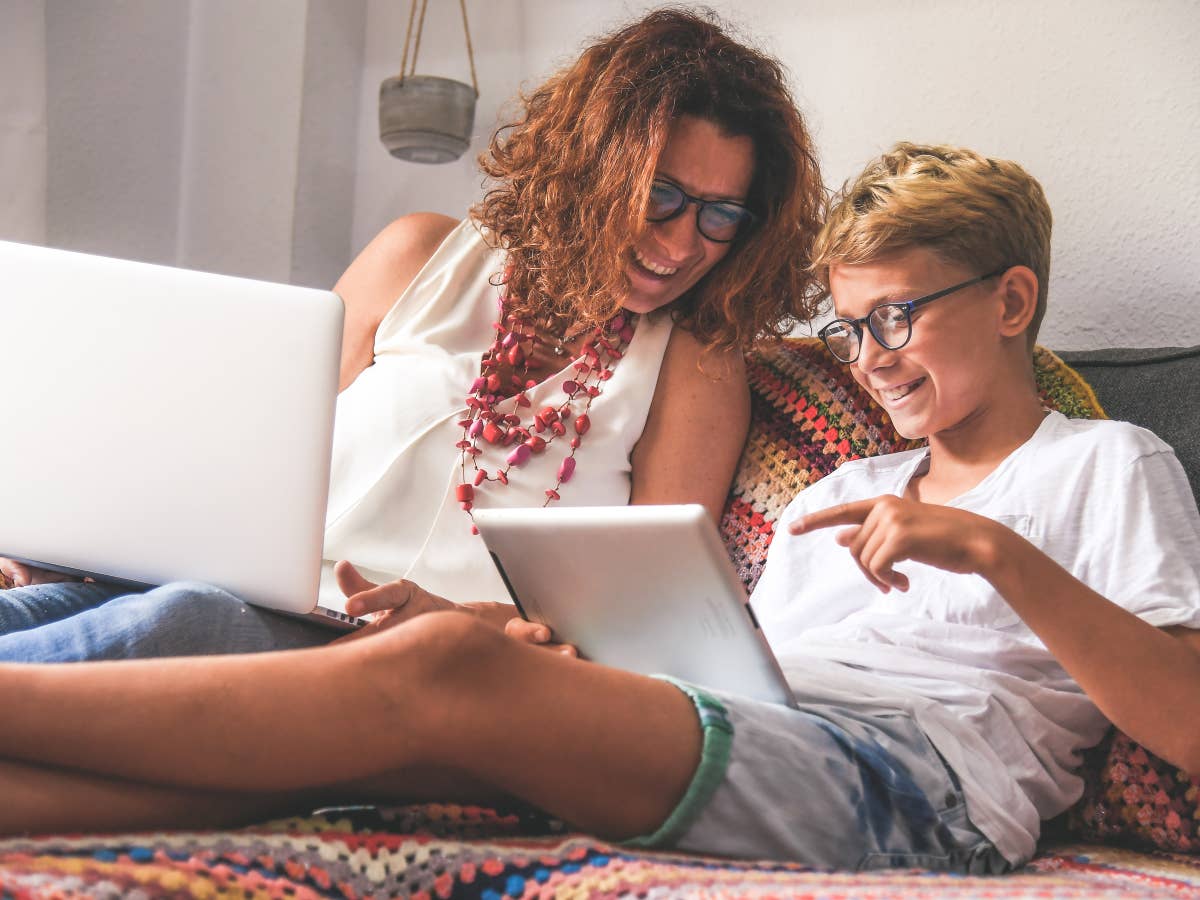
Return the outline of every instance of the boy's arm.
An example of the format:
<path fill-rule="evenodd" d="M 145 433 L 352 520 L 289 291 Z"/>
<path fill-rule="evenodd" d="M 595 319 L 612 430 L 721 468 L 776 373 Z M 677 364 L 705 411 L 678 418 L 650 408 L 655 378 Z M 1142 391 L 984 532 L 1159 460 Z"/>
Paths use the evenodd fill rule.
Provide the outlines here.
<path fill-rule="evenodd" d="M 907 579 L 893 568 L 894 563 L 909 560 L 986 578 L 1039 638 L 1111 722 L 1158 755 L 1189 772 L 1200 771 L 1200 631 L 1184 628 L 1158 629 L 1094 591 L 1021 536 L 993 520 L 958 509 L 886 496 L 814 512 L 791 525 L 793 535 L 842 524 L 838 542 L 849 549 L 867 578 L 881 590 L 907 590 Z"/>
<path fill-rule="evenodd" d="M 1186 628 L 1159 629 L 1096 593 L 1019 535 L 997 525 L 1006 534 L 997 535 L 995 556 L 980 573 L 991 582 L 1111 722 L 1152 751 L 1189 772 L 1200 771 L 1200 632 Z"/>

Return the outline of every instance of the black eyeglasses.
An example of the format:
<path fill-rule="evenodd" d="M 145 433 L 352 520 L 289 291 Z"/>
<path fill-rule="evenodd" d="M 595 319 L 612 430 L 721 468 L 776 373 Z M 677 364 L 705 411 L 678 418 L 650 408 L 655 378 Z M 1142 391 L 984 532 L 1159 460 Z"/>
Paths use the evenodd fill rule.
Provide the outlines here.
<path fill-rule="evenodd" d="M 857 319 L 838 318 L 823 327 L 818 334 L 832 354 L 843 363 L 849 364 L 855 362 L 860 355 L 864 324 L 878 343 L 886 349 L 899 350 L 910 341 L 912 330 L 912 311 L 970 286 L 1000 275 L 1010 268 L 1006 266 L 987 274 L 979 276 L 923 297 L 908 301 L 879 304 L 865 316 Z"/>
<path fill-rule="evenodd" d="M 716 243 L 728 243 L 733 241 L 742 227 L 755 221 L 755 216 L 748 207 L 733 201 L 719 200 L 706 200 L 689 195 L 674 183 L 661 179 L 656 179 L 652 183 L 646 217 L 648 221 L 657 223 L 671 220 L 683 213 L 690 203 L 697 204 L 697 228 L 703 237 Z"/>

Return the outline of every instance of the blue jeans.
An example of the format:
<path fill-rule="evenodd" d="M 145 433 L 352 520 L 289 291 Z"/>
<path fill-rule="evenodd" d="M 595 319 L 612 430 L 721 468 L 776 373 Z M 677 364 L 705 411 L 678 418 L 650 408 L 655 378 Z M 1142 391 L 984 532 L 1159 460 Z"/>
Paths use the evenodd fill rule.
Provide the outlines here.
<path fill-rule="evenodd" d="M 339 632 L 312 623 L 251 606 L 218 587 L 192 582 L 173 583 L 142 593 L 130 593 L 128 589 L 100 583 L 67 582 L 0 590 L 0 662 L 61 662 L 258 652 L 316 646 L 331 641 Z"/>

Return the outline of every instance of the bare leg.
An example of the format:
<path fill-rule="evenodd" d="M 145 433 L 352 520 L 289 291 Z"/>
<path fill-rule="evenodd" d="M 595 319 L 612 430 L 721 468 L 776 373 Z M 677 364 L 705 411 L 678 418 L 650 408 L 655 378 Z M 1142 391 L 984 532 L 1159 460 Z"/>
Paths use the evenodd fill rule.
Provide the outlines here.
<path fill-rule="evenodd" d="M 305 803 L 301 795 L 264 795 L 245 793 L 230 793 L 158 787 L 87 774 L 18 763 L 0 762 L 0 834 L 30 833 L 35 834 L 74 830 L 107 831 L 152 827 L 169 824 L 175 828 L 198 828 L 235 825 L 302 809 Z"/>
<path fill-rule="evenodd" d="M 588 830 L 622 837 L 655 829 L 683 794 L 699 757 L 701 733 L 689 700 L 669 684 L 575 660 L 509 640 L 497 630 L 458 613 L 429 614 L 372 638 L 325 648 L 253 656 L 0 668 L 0 757 L 74 768 L 145 783 L 222 791 L 295 791 L 432 767 L 458 771 L 471 780 L 526 800 Z"/>
<path fill-rule="evenodd" d="M 496 802 L 506 798 L 457 774 L 435 770 L 400 773 L 320 790 L 281 793 L 223 792 L 150 785 L 74 771 L 0 761 L 0 834 L 37 834 L 67 831 L 100 832 L 168 827 L 172 829 L 230 827 L 287 814 L 306 814 L 321 805 L 390 800 L 417 801 L 422 800 Z"/>

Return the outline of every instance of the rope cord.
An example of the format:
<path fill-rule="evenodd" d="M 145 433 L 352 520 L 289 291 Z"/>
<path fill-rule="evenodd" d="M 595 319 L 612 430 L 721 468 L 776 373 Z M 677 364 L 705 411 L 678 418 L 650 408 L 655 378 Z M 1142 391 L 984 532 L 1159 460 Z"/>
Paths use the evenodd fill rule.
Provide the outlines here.
<path fill-rule="evenodd" d="M 476 98 L 479 96 L 479 91 L 475 65 L 466 9 L 465 4 L 465 0 L 460 0 L 460 4 L 467 50 L 473 87 Z"/>
<path fill-rule="evenodd" d="M 409 74 L 415 75 L 420 46 L 428 0 L 421 0 L 421 7 L 414 47 L 412 68 Z"/>
<path fill-rule="evenodd" d="M 400 70 L 400 79 L 415 75 L 428 0 L 421 0 L 419 19 L 417 15 L 417 0 L 412 0 Z M 463 24 L 465 40 L 471 75 L 471 82 L 477 99 L 479 95 L 478 83 L 465 0 L 459 0 Z M 409 69 L 408 62 L 410 44 L 413 48 L 412 57 L 412 65 Z M 413 35 L 414 21 L 416 25 L 415 41 Z"/>
<path fill-rule="evenodd" d="M 407 61 L 416 9 L 416 4 L 417 0 L 412 0 L 410 11 L 410 15 L 405 40 L 401 66 L 399 75 L 402 82 L 406 76 Z"/>

